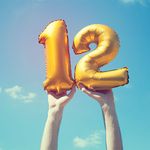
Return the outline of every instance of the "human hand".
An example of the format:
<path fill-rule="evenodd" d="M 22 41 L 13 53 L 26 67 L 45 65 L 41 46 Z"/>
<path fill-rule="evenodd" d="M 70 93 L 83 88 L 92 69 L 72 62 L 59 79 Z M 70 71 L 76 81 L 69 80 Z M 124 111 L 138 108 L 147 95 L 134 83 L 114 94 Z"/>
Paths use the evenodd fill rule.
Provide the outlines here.
<path fill-rule="evenodd" d="M 57 93 L 52 92 L 48 92 L 48 97 L 49 111 L 52 112 L 57 112 L 62 111 L 65 105 L 72 99 L 74 95 L 76 90 L 75 87 L 76 86 L 73 86 L 69 94 L 68 94 L 65 92 L 59 95 L 55 94 Z"/>
<path fill-rule="evenodd" d="M 89 90 L 86 88 L 81 84 L 80 83 L 79 88 L 88 95 L 96 100 L 101 106 L 103 108 L 109 107 L 114 108 L 114 100 L 113 93 L 111 89 L 109 90 L 98 91 L 94 92 Z"/>
<path fill-rule="evenodd" d="M 82 85 L 80 83 L 79 88 L 88 95 L 96 100 L 101 106 L 103 112 L 104 122 L 106 123 L 104 123 L 106 130 L 106 142 L 107 150 L 123 150 L 123 148 L 121 134 L 118 121 L 117 116 L 115 109 L 113 93 L 111 89 L 109 90 L 98 91 L 94 92 L 89 90 Z"/>
<path fill-rule="evenodd" d="M 75 92 L 75 85 L 71 90 L 69 94 L 68 94 L 65 92 L 59 95 L 57 93 L 53 92 L 48 92 L 48 104 L 49 106 L 47 119 L 45 125 L 45 126 L 41 143 L 41 150 L 57 150 L 58 136 L 58 134 L 61 122 L 63 111 L 64 106 L 71 100 Z"/>

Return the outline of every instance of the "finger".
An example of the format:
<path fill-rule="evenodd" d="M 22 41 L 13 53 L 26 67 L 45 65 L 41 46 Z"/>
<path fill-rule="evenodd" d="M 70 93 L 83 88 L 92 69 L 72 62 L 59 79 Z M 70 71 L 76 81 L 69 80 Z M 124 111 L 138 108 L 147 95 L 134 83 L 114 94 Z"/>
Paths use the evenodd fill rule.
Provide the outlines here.
<path fill-rule="evenodd" d="M 82 83 L 80 83 L 79 82 L 78 87 L 81 91 L 81 87 L 82 89 L 84 87 Z"/>
<path fill-rule="evenodd" d="M 102 95 L 102 93 L 94 92 L 89 90 L 82 85 L 80 86 L 81 88 L 81 90 L 89 96 L 95 99 L 100 98 Z"/>
<path fill-rule="evenodd" d="M 76 91 L 76 87 L 74 86 L 73 86 L 69 94 L 67 95 L 69 99 L 70 98 L 71 99 L 74 95 Z"/>
<path fill-rule="evenodd" d="M 84 85 L 80 83 L 79 86 L 80 90 L 91 96 L 93 93 L 93 92 L 89 90 L 84 86 L 82 86 Z"/>
<path fill-rule="evenodd" d="M 89 90 L 84 87 L 81 87 L 81 91 L 82 91 L 90 96 L 94 95 L 92 94 L 93 92 Z"/>
<path fill-rule="evenodd" d="M 67 103 L 71 100 L 74 95 L 76 90 L 75 86 L 73 86 L 69 94 L 67 95 L 62 97 L 62 99 L 60 99 L 60 103 L 64 104 L 63 105 Z"/>

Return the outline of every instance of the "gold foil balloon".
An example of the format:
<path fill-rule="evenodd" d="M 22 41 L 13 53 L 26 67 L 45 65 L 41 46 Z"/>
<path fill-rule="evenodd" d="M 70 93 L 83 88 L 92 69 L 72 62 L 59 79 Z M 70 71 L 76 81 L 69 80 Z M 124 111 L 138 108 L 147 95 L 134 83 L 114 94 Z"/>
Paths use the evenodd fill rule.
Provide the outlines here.
<path fill-rule="evenodd" d="M 46 79 L 43 84 L 45 90 L 49 91 L 53 91 L 59 94 L 72 88 L 72 87 L 74 83 L 71 74 L 70 56 L 69 53 L 68 34 L 66 25 L 64 21 L 65 20 L 56 20 L 58 21 L 51 22 L 39 36 L 39 43 L 44 45 L 45 49 L 46 69 Z"/>
<path fill-rule="evenodd" d="M 128 83 L 128 68 L 125 67 L 120 69 L 105 72 L 99 71 L 99 68 L 109 63 L 117 55 L 119 48 L 119 40 L 117 35 L 110 27 L 103 25 L 98 24 L 94 24 L 88 26 L 84 28 L 75 36 L 73 44 L 73 47 L 75 54 L 79 54 L 90 50 L 89 45 L 91 43 L 95 43 L 97 44 L 97 48 L 93 51 L 82 57 L 76 66 L 75 71 L 75 78 L 77 85 L 82 84 L 89 89 L 94 90 L 104 90 L 112 88 L 123 85 Z"/>

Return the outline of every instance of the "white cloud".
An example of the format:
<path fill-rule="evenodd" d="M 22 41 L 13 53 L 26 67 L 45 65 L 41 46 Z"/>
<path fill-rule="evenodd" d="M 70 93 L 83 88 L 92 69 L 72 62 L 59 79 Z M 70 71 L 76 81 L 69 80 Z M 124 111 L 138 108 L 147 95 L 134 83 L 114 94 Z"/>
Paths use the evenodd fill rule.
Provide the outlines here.
<path fill-rule="evenodd" d="M 101 144 L 101 141 L 100 132 L 97 131 L 84 138 L 78 136 L 73 139 L 73 143 L 75 147 L 82 148 L 93 147 L 97 146 Z"/>
<path fill-rule="evenodd" d="M 23 99 L 25 103 L 28 103 L 33 101 L 33 100 L 36 96 L 36 94 L 32 92 L 31 92 L 26 95 L 21 95 L 20 99 L 21 97 L 22 101 Z"/>
<path fill-rule="evenodd" d="M 10 96 L 11 98 L 21 100 L 26 103 L 32 102 L 33 100 L 36 96 L 36 94 L 32 92 L 27 92 L 29 93 L 24 94 L 24 91 L 22 87 L 17 85 L 16 86 L 9 88 L 4 89 L 4 92 Z"/>
<path fill-rule="evenodd" d="M 19 97 L 19 93 L 21 93 L 22 89 L 23 88 L 17 85 L 15 86 L 10 88 L 6 88 L 4 91 L 10 96 L 14 99 L 17 99 Z"/>
<path fill-rule="evenodd" d="M 122 2 L 126 4 L 131 4 L 138 3 L 144 6 L 148 4 L 149 2 L 150 4 L 150 0 L 119 0 Z"/>

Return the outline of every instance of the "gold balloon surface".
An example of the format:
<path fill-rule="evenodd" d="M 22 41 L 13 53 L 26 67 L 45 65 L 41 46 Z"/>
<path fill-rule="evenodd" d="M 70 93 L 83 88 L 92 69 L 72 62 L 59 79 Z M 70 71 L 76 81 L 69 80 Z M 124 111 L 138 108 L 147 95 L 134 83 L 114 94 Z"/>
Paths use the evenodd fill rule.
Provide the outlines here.
<path fill-rule="evenodd" d="M 69 52 L 68 35 L 67 28 L 65 23 L 64 20 L 56 20 L 58 21 L 51 22 L 39 36 L 39 43 L 44 45 L 45 49 L 46 70 L 46 79 L 43 83 L 44 89 L 48 91 L 53 91 L 59 94 L 70 89 L 73 86 L 74 82 L 72 78 L 71 72 L 70 57 Z"/>
<path fill-rule="evenodd" d="M 126 67 L 120 69 L 108 71 L 100 71 L 99 68 L 107 64 L 114 59 L 118 52 L 119 48 L 119 40 L 117 34 L 109 27 L 104 25 L 98 24 L 93 24 L 84 28 L 78 32 L 74 39 L 73 46 L 73 47 L 75 54 L 79 54 L 90 50 L 89 45 L 89 44 L 94 43 L 97 45 L 96 49 L 93 51 L 82 57 L 76 66 L 75 71 L 75 78 L 77 86 L 79 86 L 79 84 L 82 84 L 86 87 L 91 90 L 104 90 L 109 89 L 129 83 L 128 82 L 128 68 Z"/>

